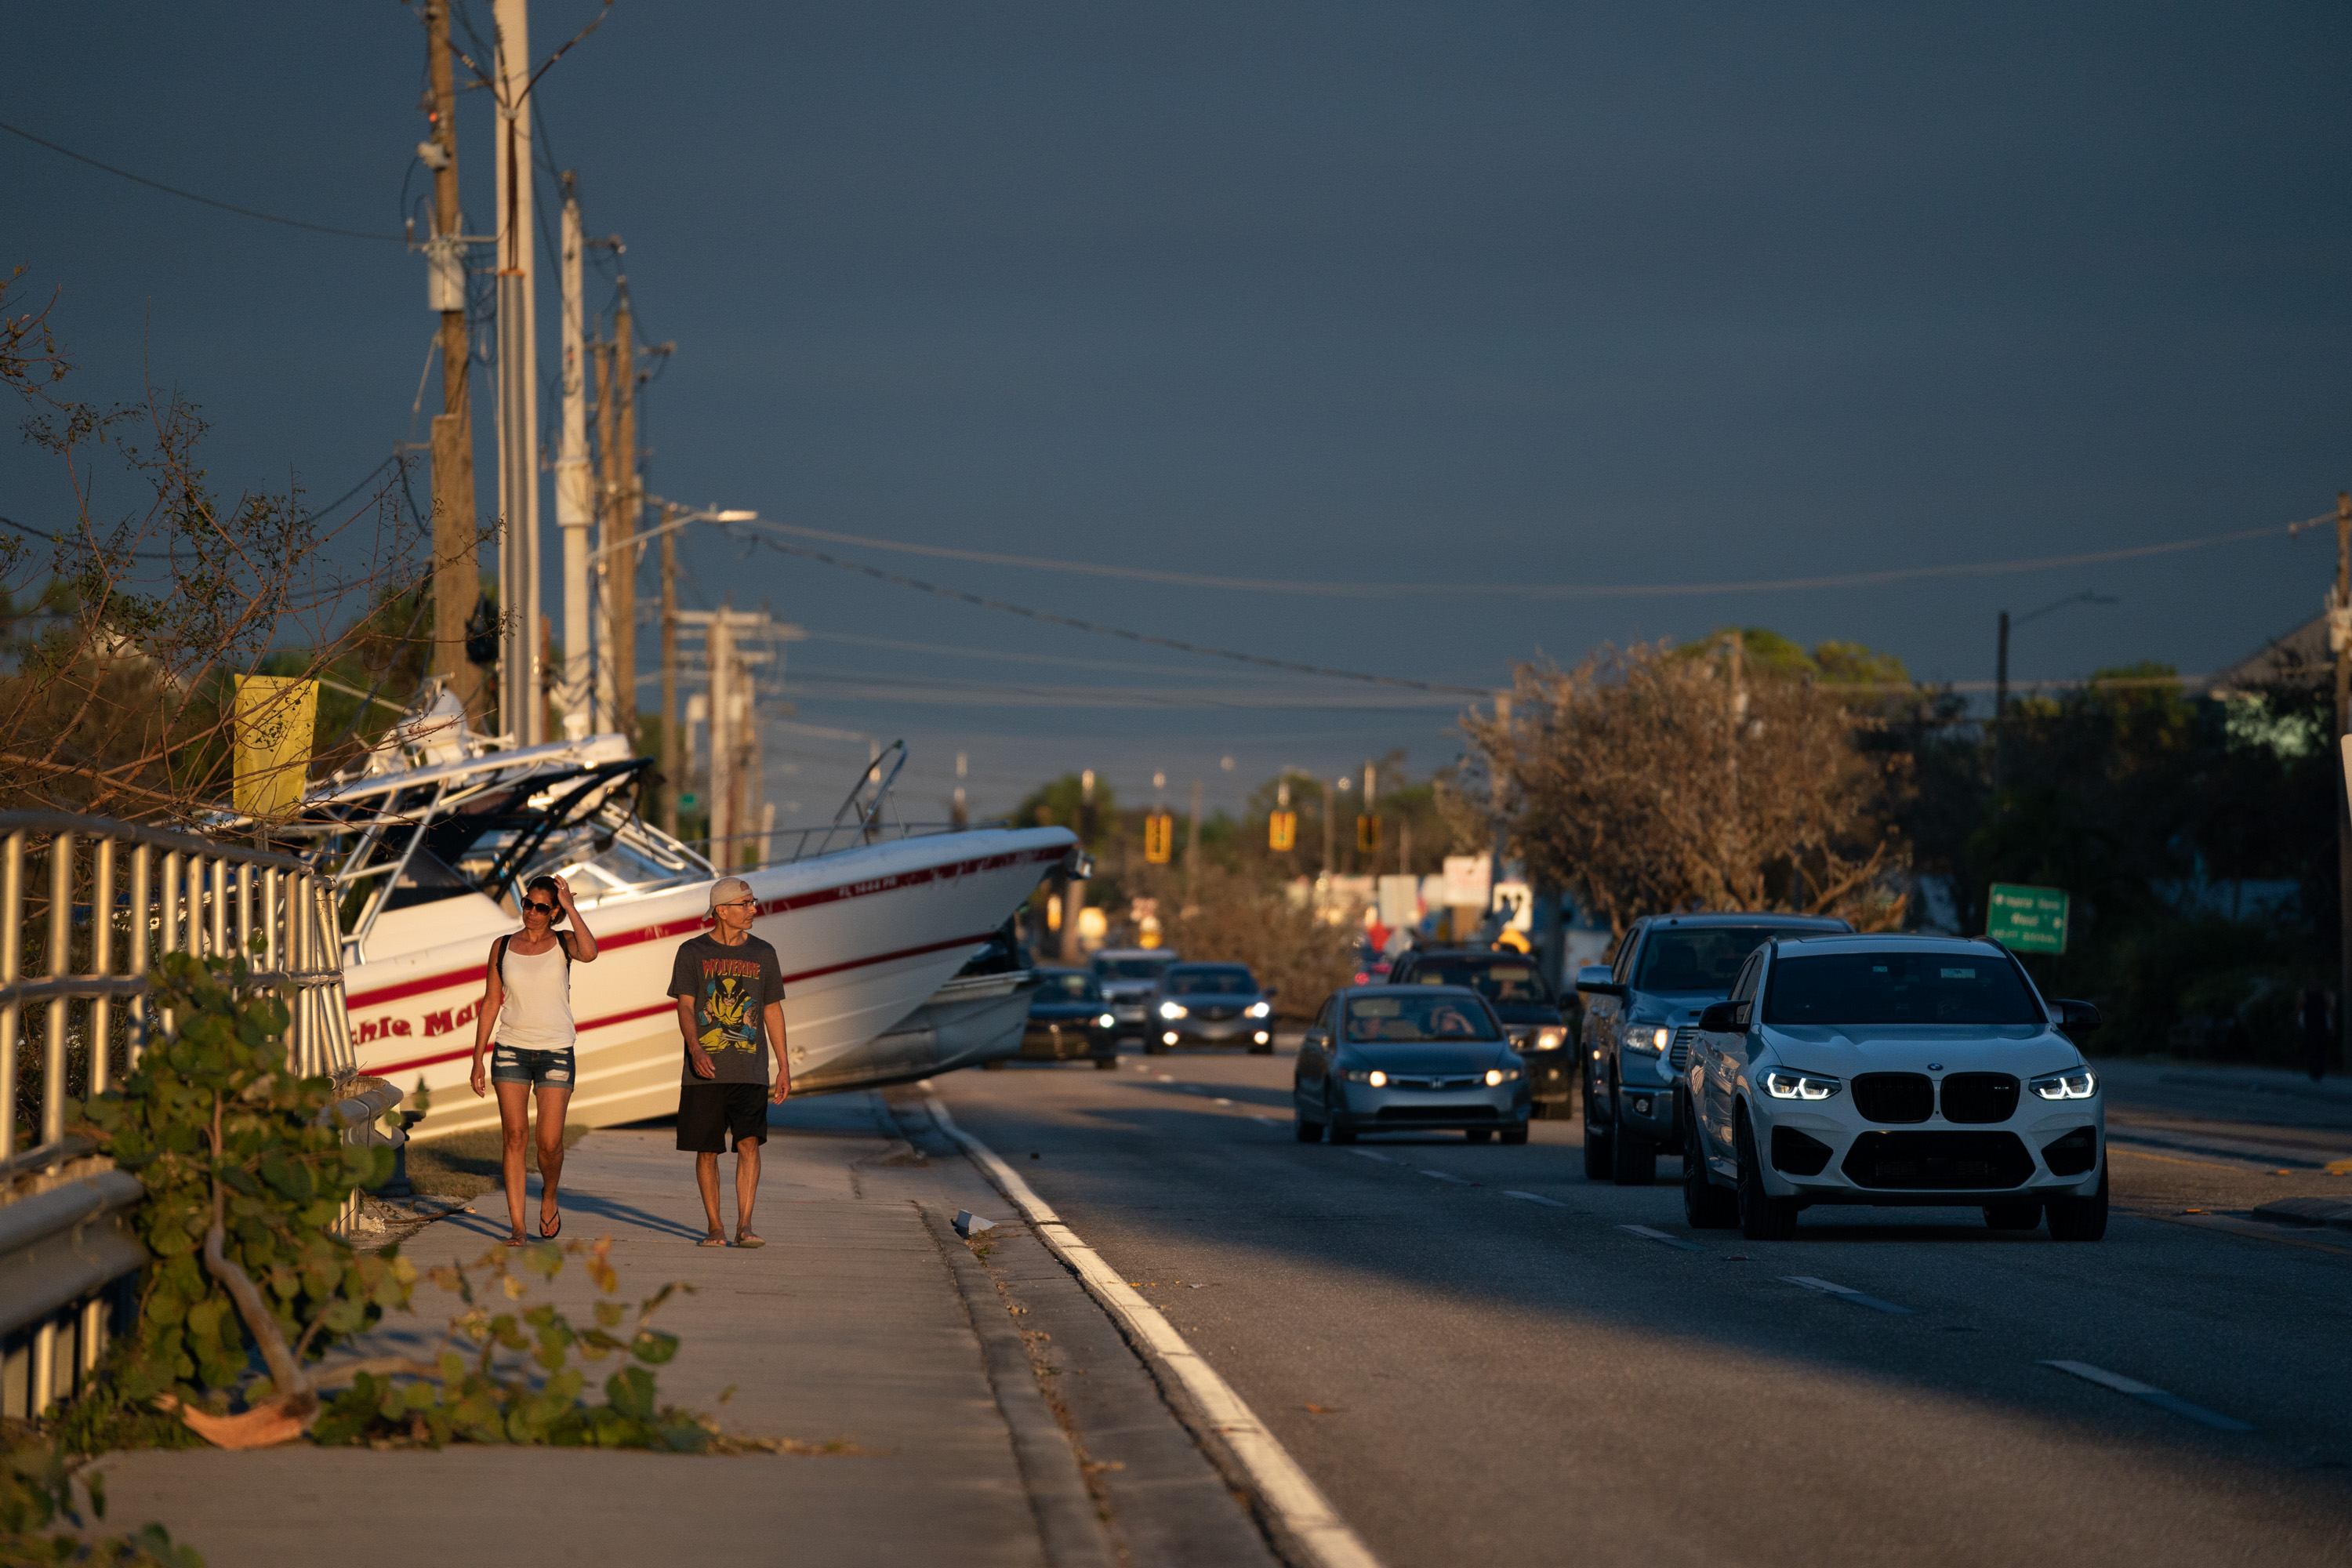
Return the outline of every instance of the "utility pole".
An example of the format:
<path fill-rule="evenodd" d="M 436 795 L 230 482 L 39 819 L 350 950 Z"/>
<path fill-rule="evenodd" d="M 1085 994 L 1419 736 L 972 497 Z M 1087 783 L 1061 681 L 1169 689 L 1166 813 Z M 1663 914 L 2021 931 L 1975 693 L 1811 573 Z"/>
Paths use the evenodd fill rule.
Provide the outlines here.
<path fill-rule="evenodd" d="M 554 475 L 556 518 L 562 536 L 565 661 L 560 687 L 565 736 L 575 741 L 591 732 L 591 626 L 588 584 L 588 531 L 593 521 L 586 447 L 581 214 L 572 173 L 564 173 L 561 242 L 562 426 Z"/>
<path fill-rule="evenodd" d="M 1323 849 L 1319 878 L 1322 898 L 1318 900 L 1318 904 L 1328 901 L 1332 895 L 1331 885 L 1335 874 L 1336 861 L 1335 821 L 1338 805 L 1336 784 L 1323 783 L 1319 790 L 1322 799 Z"/>
<path fill-rule="evenodd" d="M 523 745 L 543 739 L 540 583 L 538 553 L 539 468 L 534 292 L 533 200 L 527 0 L 494 0 L 499 137 L 497 155 L 500 512 L 501 599 L 507 623 L 501 655 L 501 728 Z"/>
<path fill-rule="evenodd" d="M 1503 866 L 1508 840 L 1508 832 L 1504 815 L 1507 798 L 1508 764 L 1490 770 L 1490 805 L 1494 826 L 1487 882 L 1489 889 L 1486 915 L 1493 915 L 1497 896 L 1495 889 L 1503 879 Z M 1514 693 L 1498 690 L 1495 699 L 1496 718 L 1508 742 Z"/>
<path fill-rule="evenodd" d="M 2002 782 L 2002 751 L 2008 700 L 2009 649 L 2011 626 L 2011 614 L 2004 609 L 1999 615 L 1997 648 L 1995 709 L 1993 731 L 1992 784 L 1995 795 L 1999 794 Z"/>
<path fill-rule="evenodd" d="M 952 825 L 960 830 L 969 827 L 969 816 L 964 781 L 967 776 L 968 767 L 967 752 L 959 751 L 956 755 L 956 775 L 958 782 L 954 787 L 951 818 Z"/>
<path fill-rule="evenodd" d="M 1086 901 L 1086 880 L 1074 876 L 1066 879 L 1062 904 L 1061 951 L 1064 964 L 1075 966 L 1080 963 L 1079 926 Z M 1079 852 L 1082 858 L 1094 837 L 1094 772 L 1090 769 L 1082 772 L 1078 826 Z"/>
<path fill-rule="evenodd" d="M 661 538 L 661 731 L 659 739 L 659 764 L 663 777 L 660 816 L 663 829 L 675 837 L 677 832 L 678 796 L 684 782 L 680 770 L 685 755 L 678 738 L 677 673 L 677 536 L 674 530 L 667 530 Z M 671 522 L 677 508 L 665 504 L 664 524 Z"/>
<path fill-rule="evenodd" d="M 732 864 L 733 836 L 738 830 L 735 816 L 735 727 L 733 634 L 731 600 L 726 600 L 709 624 L 706 639 L 710 720 L 710 752 L 708 811 L 709 859 L 723 870 Z"/>
<path fill-rule="evenodd" d="M 609 376 L 614 405 L 614 439 L 605 456 L 608 499 L 605 531 L 599 545 L 608 549 L 606 587 L 614 695 L 614 725 L 635 747 L 638 739 L 635 635 L 637 548 L 629 542 L 636 534 L 641 501 L 638 489 L 636 428 L 634 403 L 635 375 L 632 305 L 624 278 L 615 313 Z"/>
<path fill-rule="evenodd" d="M 614 541 L 614 514 L 617 507 L 615 484 L 613 479 L 616 438 L 612 342 L 593 341 L 587 345 L 595 383 L 597 471 L 592 488 L 598 520 L 597 550 L 593 558 L 599 601 L 607 612 L 595 622 L 595 710 L 592 728 L 601 731 L 620 731 L 618 686 L 614 674 L 612 621 L 610 612 L 614 578 L 620 567 L 616 553 L 603 548 Z"/>
<path fill-rule="evenodd" d="M 433 579 L 434 612 L 431 671 L 478 721 L 482 714 L 481 675 L 466 654 L 467 624 L 480 596 L 468 376 L 470 353 L 466 322 L 466 286 L 454 106 L 453 59 L 449 37 L 449 0 L 427 0 L 425 9 L 432 135 L 435 205 L 433 235 L 426 247 L 429 307 L 439 313 L 443 409 L 432 421 Z"/>
<path fill-rule="evenodd" d="M 2339 910 L 2340 971 L 2337 1004 L 2344 1069 L 2352 1073 L 2352 802 L 2347 802 L 2341 740 L 2352 728 L 2352 493 L 2339 492 L 2336 521 L 2338 552 L 2335 589 L 2327 605 L 2331 647 L 2335 657 L 2335 717 L 2337 740 L 2335 773 L 2338 787 Z"/>
<path fill-rule="evenodd" d="M 1196 903 L 1197 872 L 1202 798 L 1202 783 L 1196 779 L 1192 784 L 1190 816 L 1185 857 L 1185 879 L 1184 906 L 1188 910 Z"/>

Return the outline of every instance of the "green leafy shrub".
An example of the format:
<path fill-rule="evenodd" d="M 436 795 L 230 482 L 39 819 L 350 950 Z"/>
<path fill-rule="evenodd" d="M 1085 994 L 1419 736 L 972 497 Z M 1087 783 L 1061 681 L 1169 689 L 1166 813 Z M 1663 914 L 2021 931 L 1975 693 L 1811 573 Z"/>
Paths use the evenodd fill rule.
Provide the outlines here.
<path fill-rule="evenodd" d="M 100 1473 L 79 1474 L 85 1461 L 68 1458 L 59 1445 L 52 1444 L 13 1452 L 0 1462 L 0 1566 L 27 1568 L 37 1564 L 106 1565 L 110 1568 L 205 1568 L 205 1560 L 189 1546 L 175 1544 L 163 1526 L 151 1522 L 129 1536 L 94 1538 L 79 1533 L 105 1518 L 106 1500 Z M 87 1514 L 75 1500 L 77 1479 L 88 1500 Z"/>

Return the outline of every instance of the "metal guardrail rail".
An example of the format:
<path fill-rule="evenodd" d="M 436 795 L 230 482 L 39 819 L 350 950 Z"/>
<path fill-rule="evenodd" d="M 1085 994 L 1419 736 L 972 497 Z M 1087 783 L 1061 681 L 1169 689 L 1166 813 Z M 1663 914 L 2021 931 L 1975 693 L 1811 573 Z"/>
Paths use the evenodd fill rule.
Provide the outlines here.
<path fill-rule="evenodd" d="M 295 857 L 98 817 L 44 812 L 0 813 L 0 1416 L 31 1417 L 76 1390 L 95 1366 L 109 1333 L 134 1310 L 132 1289 L 148 1255 L 125 1224 L 125 1211 L 141 1198 L 141 1184 L 66 1131 L 72 1105 L 106 1089 L 136 1066 L 151 1026 L 171 1026 L 167 1010 L 150 1017 L 151 969 L 163 953 L 247 957 L 257 983 L 291 991 L 290 1055 L 300 1074 L 350 1079 L 356 1068 L 343 1005 L 339 935 L 328 881 Z"/>

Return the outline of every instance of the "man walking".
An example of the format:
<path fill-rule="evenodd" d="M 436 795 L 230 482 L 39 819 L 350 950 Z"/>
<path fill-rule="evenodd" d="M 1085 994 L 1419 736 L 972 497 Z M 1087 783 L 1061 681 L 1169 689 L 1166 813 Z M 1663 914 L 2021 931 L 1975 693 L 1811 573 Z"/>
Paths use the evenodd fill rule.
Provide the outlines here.
<path fill-rule="evenodd" d="M 782 1002 L 785 994 L 780 962 L 774 947 L 749 932 L 759 906 L 747 881 L 723 877 L 710 889 L 712 931 L 682 942 L 675 960 L 670 993 L 675 998 L 686 1051 L 677 1123 L 677 1148 L 696 1153 L 696 1174 L 709 1225 L 702 1247 L 728 1246 L 719 1209 L 719 1155 L 731 1139 L 736 1159 L 737 1229 L 733 1246 L 757 1248 L 765 1242 L 751 1229 L 770 1103 L 782 1103 L 790 1092 Z M 769 1087 L 766 1054 L 772 1048 L 777 1062 L 773 1088 Z"/>

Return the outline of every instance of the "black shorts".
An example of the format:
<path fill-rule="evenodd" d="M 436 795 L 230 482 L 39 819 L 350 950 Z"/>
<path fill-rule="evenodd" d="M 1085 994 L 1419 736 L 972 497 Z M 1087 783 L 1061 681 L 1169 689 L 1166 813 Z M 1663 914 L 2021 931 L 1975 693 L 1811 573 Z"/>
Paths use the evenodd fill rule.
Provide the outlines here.
<path fill-rule="evenodd" d="M 681 1151 L 719 1152 L 729 1147 L 728 1135 L 731 1133 L 733 1145 L 765 1142 L 770 1089 L 766 1084 L 700 1082 L 682 1085 L 677 1124 L 677 1147 Z"/>

